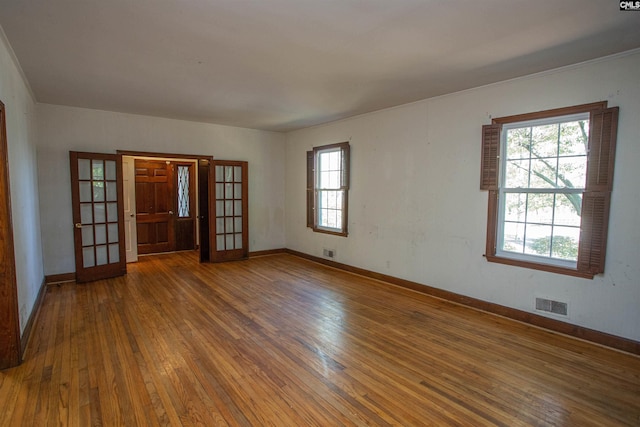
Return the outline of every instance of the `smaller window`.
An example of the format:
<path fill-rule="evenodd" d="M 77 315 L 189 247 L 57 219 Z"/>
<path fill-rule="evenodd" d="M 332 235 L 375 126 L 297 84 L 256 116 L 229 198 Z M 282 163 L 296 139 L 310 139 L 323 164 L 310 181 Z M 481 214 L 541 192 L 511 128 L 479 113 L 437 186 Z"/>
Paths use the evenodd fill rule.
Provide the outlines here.
<path fill-rule="evenodd" d="M 311 179 L 313 181 L 313 197 L 307 197 L 308 225 L 311 225 L 314 231 L 347 236 L 347 216 L 349 172 L 349 144 L 346 142 L 337 144 L 315 147 L 313 151 L 313 163 L 308 161 L 308 168 L 312 166 L 313 170 L 308 172 L 308 191 Z"/>

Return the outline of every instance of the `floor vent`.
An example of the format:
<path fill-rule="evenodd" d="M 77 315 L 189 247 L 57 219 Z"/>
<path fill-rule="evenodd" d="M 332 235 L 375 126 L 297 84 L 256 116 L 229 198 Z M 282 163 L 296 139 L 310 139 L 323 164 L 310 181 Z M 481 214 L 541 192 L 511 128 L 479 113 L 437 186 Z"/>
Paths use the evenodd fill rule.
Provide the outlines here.
<path fill-rule="evenodd" d="M 567 303 L 550 300 L 548 299 L 536 298 L 536 310 L 544 311 L 567 316 Z"/>
<path fill-rule="evenodd" d="M 335 252 L 334 250 L 327 249 L 323 249 L 323 256 L 326 257 L 330 258 L 334 258 Z"/>

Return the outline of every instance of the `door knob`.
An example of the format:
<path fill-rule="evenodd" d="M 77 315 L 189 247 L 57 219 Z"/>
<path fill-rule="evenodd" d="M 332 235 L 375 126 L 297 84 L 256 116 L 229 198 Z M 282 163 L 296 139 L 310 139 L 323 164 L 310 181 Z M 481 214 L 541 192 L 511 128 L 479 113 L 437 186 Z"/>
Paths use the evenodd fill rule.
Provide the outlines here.
<path fill-rule="evenodd" d="M 79 229 L 83 228 L 82 227 L 82 224 L 80 223 L 75 223 L 75 227 Z"/>
<path fill-rule="evenodd" d="M 171 209 L 168 213 L 171 215 L 175 214 L 174 213 Z"/>
<path fill-rule="evenodd" d="M 131 213 L 130 216 L 130 217 L 134 218 L 132 217 L 135 217 L 135 214 Z"/>

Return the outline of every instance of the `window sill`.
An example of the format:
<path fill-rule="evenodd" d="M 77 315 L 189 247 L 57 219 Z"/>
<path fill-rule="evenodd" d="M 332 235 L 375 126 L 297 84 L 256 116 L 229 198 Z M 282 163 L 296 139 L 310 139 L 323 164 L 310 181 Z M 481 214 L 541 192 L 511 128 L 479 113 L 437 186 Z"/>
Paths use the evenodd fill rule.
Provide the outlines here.
<path fill-rule="evenodd" d="M 348 233 L 345 231 L 335 231 L 316 227 L 312 227 L 312 230 L 315 232 L 321 233 L 334 235 L 338 236 L 347 237 Z"/>
<path fill-rule="evenodd" d="M 558 266 L 548 264 L 544 264 L 497 256 L 493 255 L 485 255 L 486 261 L 508 265 L 521 267 L 549 272 L 583 278 L 593 279 L 594 274 L 590 272 L 582 271 L 575 269 Z"/>

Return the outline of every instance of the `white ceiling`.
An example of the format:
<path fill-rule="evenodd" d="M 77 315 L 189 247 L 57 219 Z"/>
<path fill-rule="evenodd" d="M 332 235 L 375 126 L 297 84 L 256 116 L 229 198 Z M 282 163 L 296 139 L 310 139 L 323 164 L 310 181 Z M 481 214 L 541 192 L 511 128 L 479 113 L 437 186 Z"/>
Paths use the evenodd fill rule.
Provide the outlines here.
<path fill-rule="evenodd" d="M 640 12 L 619 11 L 619 1 L 607 0 L 217 0 L 0 0 L 0 22 L 39 102 L 191 120 L 277 131 L 287 131 L 558 67 L 640 47 Z"/>

